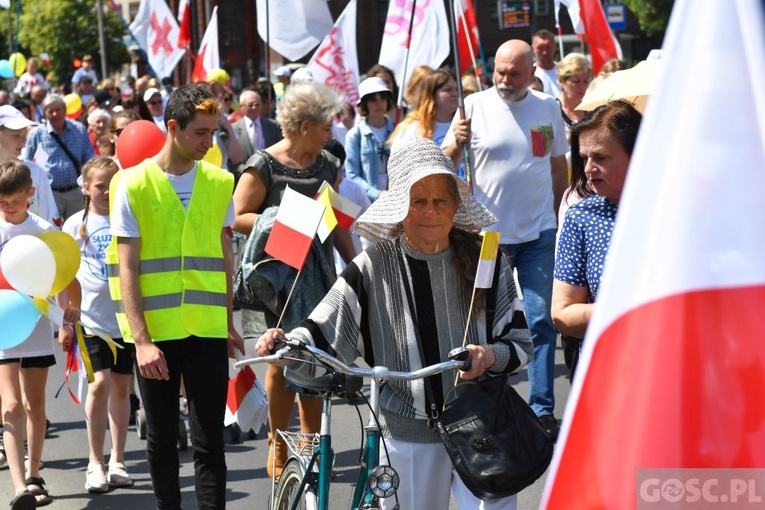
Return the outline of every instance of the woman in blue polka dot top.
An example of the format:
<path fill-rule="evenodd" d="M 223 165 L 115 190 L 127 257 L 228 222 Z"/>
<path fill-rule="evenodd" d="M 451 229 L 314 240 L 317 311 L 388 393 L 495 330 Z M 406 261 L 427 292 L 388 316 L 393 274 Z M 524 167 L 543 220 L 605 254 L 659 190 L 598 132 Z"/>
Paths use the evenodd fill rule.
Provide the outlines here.
<path fill-rule="evenodd" d="M 618 206 L 642 116 L 635 108 L 623 101 L 613 101 L 599 107 L 588 117 L 572 127 L 571 136 L 572 173 L 571 192 L 581 197 L 581 201 L 571 206 L 566 213 L 560 235 L 555 264 L 552 304 L 552 318 L 561 334 L 580 338 L 584 337 L 597 296 Z M 572 378 L 576 362 L 574 358 L 571 369 Z"/>

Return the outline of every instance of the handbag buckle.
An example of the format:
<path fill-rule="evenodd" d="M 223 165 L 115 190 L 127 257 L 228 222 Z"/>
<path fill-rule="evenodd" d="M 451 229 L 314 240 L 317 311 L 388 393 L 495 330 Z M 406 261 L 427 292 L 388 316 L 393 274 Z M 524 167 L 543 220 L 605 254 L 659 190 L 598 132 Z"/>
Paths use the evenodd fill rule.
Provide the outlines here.
<path fill-rule="evenodd" d="M 427 423 L 428 427 L 432 430 L 436 430 L 436 422 L 439 418 L 439 413 L 435 405 L 431 403 L 430 413 L 430 417 L 428 418 Z"/>

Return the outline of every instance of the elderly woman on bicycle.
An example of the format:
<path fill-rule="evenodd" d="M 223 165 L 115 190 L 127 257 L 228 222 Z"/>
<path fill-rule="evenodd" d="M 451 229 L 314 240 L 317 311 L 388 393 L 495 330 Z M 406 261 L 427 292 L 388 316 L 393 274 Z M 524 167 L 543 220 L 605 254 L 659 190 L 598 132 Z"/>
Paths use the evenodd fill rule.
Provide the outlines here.
<path fill-rule="evenodd" d="M 355 232 L 378 243 L 356 257 L 316 309 L 287 336 L 312 344 L 349 363 L 361 356 L 370 366 L 382 365 L 396 371 L 409 371 L 445 360 L 450 349 L 461 347 L 481 244 L 480 230 L 496 222 L 496 218 L 469 194 L 466 184 L 455 176 L 451 161 L 432 140 L 420 139 L 402 146 L 389 161 L 390 189 L 357 220 Z M 450 506 L 450 489 L 461 509 L 515 508 L 516 496 L 481 503 L 453 472 L 448 455 L 436 432 L 427 425 L 429 402 L 422 382 L 388 382 L 380 394 L 380 420 L 389 458 L 380 460 L 396 468 L 402 481 L 397 494 L 401 508 L 447 510 Z M 472 364 L 470 370 L 460 374 L 463 379 L 475 378 L 484 373 L 504 374 L 519 370 L 531 360 L 533 349 L 523 309 L 516 292 L 512 271 L 506 256 L 500 255 L 495 266 L 494 287 L 478 294 L 466 338 Z M 455 379 L 441 375 L 432 377 L 433 398 L 439 408 Z M 255 350 L 262 356 L 268 354 L 283 331 L 271 329 L 259 339 Z M 382 500 L 383 508 L 394 508 L 394 497 Z"/>

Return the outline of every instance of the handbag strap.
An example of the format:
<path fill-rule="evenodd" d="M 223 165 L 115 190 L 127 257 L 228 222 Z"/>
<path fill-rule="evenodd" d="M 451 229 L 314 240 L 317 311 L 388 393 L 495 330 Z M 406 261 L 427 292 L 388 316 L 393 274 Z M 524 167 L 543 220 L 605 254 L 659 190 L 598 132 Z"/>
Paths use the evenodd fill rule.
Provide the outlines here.
<path fill-rule="evenodd" d="M 397 258 L 405 290 L 407 301 L 412 319 L 416 342 L 421 360 L 424 362 L 425 356 L 419 333 L 419 326 L 412 292 L 410 288 L 408 274 L 404 262 L 405 253 L 402 246 L 400 246 L 401 241 L 399 239 L 399 247 L 401 252 L 401 256 Z M 435 404 L 436 402 L 431 384 L 427 377 L 423 380 L 427 396 L 430 402 L 428 425 L 431 429 L 435 429 L 435 421 L 439 419 L 440 413 Z"/>
<path fill-rule="evenodd" d="M 51 131 L 50 133 L 54 139 L 59 145 L 63 150 L 72 163 L 75 169 L 78 176 L 79 177 L 81 173 L 80 165 L 76 159 L 64 143 L 57 133 Z"/>

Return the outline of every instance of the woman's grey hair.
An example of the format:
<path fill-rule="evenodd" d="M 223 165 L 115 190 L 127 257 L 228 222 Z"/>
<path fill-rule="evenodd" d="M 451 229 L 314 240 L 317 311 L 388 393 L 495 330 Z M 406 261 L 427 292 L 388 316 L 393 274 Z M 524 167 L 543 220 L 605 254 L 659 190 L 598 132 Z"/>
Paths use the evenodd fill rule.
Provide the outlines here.
<path fill-rule="evenodd" d="M 279 103 L 276 119 L 287 137 L 299 135 L 301 125 L 305 120 L 312 124 L 325 124 L 333 120 L 334 116 L 342 109 L 343 99 L 335 92 L 325 85 L 315 82 L 303 82 L 289 87 Z"/>
<path fill-rule="evenodd" d="M 107 124 L 111 119 L 111 114 L 107 111 L 103 109 L 99 108 L 89 114 L 87 118 L 87 124 L 91 124 L 102 118 L 106 120 Z"/>
<path fill-rule="evenodd" d="M 62 108 L 66 109 L 66 104 L 61 96 L 55 94 L 51 94 L 46 96 L 46 97 L 43 101 L 42 105 L 43 111 L 50 105 L 55 103 L 60 104 Z"/>

